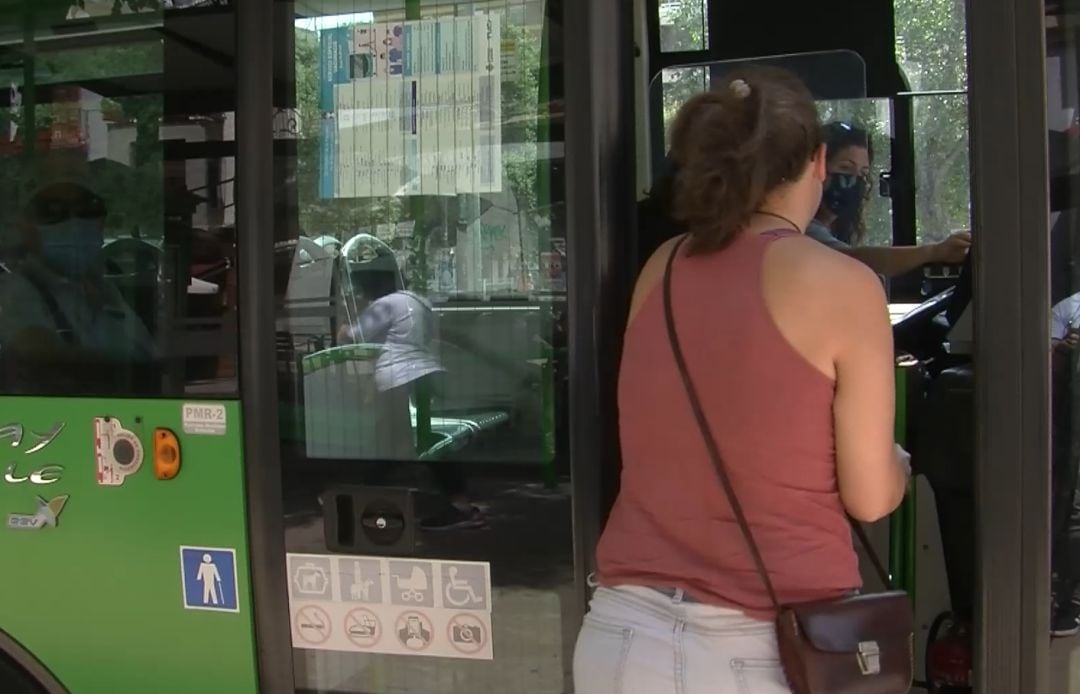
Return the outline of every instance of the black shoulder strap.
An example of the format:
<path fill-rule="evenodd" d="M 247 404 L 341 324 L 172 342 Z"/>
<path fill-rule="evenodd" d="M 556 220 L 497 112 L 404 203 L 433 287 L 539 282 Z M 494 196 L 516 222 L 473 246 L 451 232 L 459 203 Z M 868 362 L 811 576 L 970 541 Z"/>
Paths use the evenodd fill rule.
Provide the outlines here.
<path fill-rule="evenodd" d="M 57 334 L 69 345 L 76 345 L 75 333 L 53 294 L 45 287 L 38 277 L 34 275 L 33 270 L 29 270 L 21 274 L 36 290 L 46 305 L 56 327 Z"/>
<path fill-rule="evenodd" d="M 782 608 L 760 551 L 725 467 L 718 446 L 709 426 L 682 352 L 673 314 L 671 280 L 674 261 L 686 239 L 685 235 L 674 247 L 667 260 L 663 281 L 663 297 L 666 327 L 672 351 L 696 422 L 703 438 L 710 457 L 755 564 L 774 607 L 778 611 Z M 864 530 L 860 524 L 849 518 L 854 531 L 863 545 L 883 583 L 891 589 L 892 583 L 887 571 L 872 547 Z"/>

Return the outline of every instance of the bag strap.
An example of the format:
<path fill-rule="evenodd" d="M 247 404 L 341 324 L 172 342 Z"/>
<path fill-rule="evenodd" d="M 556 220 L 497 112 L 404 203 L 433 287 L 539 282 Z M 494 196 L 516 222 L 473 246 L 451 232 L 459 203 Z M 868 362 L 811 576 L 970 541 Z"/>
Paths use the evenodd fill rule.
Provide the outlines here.
<path fill-rule="evenodd" d="M 720 454 L 718 446 L 707 421 L 680 345 L 673 314 L 671 280 L 674 260 L 686 240 L 685 236 L 675 244 L 667 260 L 663 281 L 663 300 L 666 326 L 670 344 L 694 417 L 705 443 L 708 452 L 754 562 L 774 608 L 779 612 L 782 607 L 752 532 Z M 848 519 L 883 583 L 891 590 L 893 586 L 887 571 L 871 545 L 863 527 L 849 517 Z"/>

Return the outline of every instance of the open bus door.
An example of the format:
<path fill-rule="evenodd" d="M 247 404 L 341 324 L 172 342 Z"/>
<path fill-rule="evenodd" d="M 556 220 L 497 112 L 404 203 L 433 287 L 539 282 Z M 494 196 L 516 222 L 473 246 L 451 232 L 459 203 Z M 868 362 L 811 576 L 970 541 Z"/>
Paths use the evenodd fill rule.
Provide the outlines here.
<path fill-rule="evenodd" d="M 652 81 L 648 100 L 660 117 L 652 121 L 651 140 L 660 156 L 654 156 L 647 197 L 640 204 L 639 248 L 643 259 L 678 229 L 671 228 L 671 188 L 677 163 L 671 160 L 664 146 L 667 129 L 681 105 L 700 92 L 724 83 L 727 75 L 747 65 L 781 66 L 799 76 L 815 96 L 822 122 L 866 134 L 863 146 L 871 169 L 859 174 L 872 181 L 859 210 L 867 238 L 851 240 L 851 244 L 891 245 L 897 221 L 912 218 L 899 191 L 910 189 L 913 174 L 900 157 L 894 158 L 898 143 L 913 136 L 897 134 L 894 116 L 898 108 L 895 98 L 867 98 L 866 64 L 858 54 L 848 51 L 829 51 L 678 65 L 663 69 Z M 971 644 L 961 639 L 957 646 L 965 657 L 958 676 L 949 676 L 925 665 L 928 652 L 932 661 L 942 648 L 937 641 L 953 644 L 955 630 L 969 628 L 974 558 L 963 550 L 970 547 L 973 529 L 972 489 L 970 479 L 964 489 L 948 488 L 945 538 L 963 538 L 945 552 L 954 580 L 957 607 L 951 609 L 933 491 L 921 476 L 900 509 L 887 520 L 868 530 L 878 556 L 887 557 L 894 587 L 909 592 L 917 611 L 917 681 L 925 683 L 944 679 L 955 685 L 970 685 Z M 934 460 L 937 467 L 962 466 L 952 458 L 970 459 L 973 440 L 956 450 L 943 451 L 942 438 L 951 442 L 973 415 L 971 400 L 945 399 L 956 411 L 948 413 L 943 406 L 927 407 L 928 393 L 935 393 L 935 377 L 947 370 L 945 382 L 955 390 L 957 381 L 963 381 L 963 392 L 970 395 L 970 358 L 943 352 L 942 315 L 954 305 L 955 287 L 943 287 L 917 305 L 897 300 L 904 292 L 883 275 L 882 280 L 891 290 L 890 314 L 896 337 L 897 414 L 895 439 L 913 454 L 916 469 L 935 480 L 943 478 L 936 469 L 919 466 L 924 459 Z M 883 589 L 858 545 L 868 589 Z M 829 161 L 844 160 L 846 153 L 829 152 Z M 941 395 L 928 401 L 937 405 Z"/>

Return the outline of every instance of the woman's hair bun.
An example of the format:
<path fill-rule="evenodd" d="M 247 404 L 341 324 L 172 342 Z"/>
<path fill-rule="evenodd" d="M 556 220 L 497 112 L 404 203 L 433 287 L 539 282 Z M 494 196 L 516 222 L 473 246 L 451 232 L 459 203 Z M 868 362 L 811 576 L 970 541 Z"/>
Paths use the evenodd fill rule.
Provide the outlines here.
<path fill-rule="evenodd" d="M 686 224 L 691 234 L 690 252 L 703 252 L 723 248 L 739 230 L 745 227 L 766 196 L 781 184 L 797 179 L 820 147 L 821 128 L 815 103 L 806 86 L 790 72 L 775 67 L 749 67 L 731 73 L 721 85 L 692 97 L 678 112 L 671 133 L 671 157 L 679 169 L 674 184 L 674 217 Z"/>

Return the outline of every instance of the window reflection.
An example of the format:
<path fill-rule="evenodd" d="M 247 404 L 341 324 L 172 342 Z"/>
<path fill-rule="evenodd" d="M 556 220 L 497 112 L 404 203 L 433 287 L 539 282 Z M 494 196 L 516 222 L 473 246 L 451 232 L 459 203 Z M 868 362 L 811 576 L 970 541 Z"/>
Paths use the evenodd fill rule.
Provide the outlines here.
<path fill-rule="evenodd" d="M 296 21 L 298 118 L 301 133 L 295 162 L 300 213 L 295 241 L 280 242 L 279 280 L 285 281 L 285 310 L 277 321 L 299 381 L 293 392 L 303 397 L 304 451 L 313 458 L 426 459 L 451 455 L 470 457 L 497 455 L 538 462 L 552 459 L 551 390 L 555 345 L 553 326 L 565 293 L 565 243 L 552 233 L 550 149 L 539 139 L 549 127 L 542 98 L 538 24 L 512 24 L 502 12 L 455 15 L 449 6 L 429 19 L 376 21 L 375 15 L 360 13 L 302 18 Z M 517 19 L 539 19 L 533 6 L 515 7 Z"/>
<path fill-rule="evenodd" d="M 0 78 L 11 87 L 0 93 L 0 193 L 10 202 L 0 214 L 0 372 L 5 393 L 123 395 L 232 394 L 236 390 L 235 276 L 231 154 L 218 145 L 231 139 L 232 114 L 220 111 L 219 86 L 231 84 L 231 76 L 193 39 L 220 25 L 228 9 L 194 16 L 153 2 L 101 3 L 86 1 L 67 14 L 52 3 L 5 14 L 0 25 L 0 42 L 22 45 L 0 69 Z M 155 31 L 164 25 L 177 37 L 164 42 Z M 205 78 L 197 83 L 188 79 L 193 69 Z"/>

